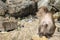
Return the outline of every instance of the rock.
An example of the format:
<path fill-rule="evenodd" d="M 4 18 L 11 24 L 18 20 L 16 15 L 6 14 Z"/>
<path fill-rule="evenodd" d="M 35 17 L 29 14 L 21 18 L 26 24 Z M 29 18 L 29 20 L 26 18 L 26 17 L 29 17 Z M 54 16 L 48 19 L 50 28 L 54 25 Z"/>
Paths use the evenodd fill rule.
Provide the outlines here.
<path fill-rule="evenodd" d="M 17 29 L 17 22 L 12 16 L 9 20 L 9 18 L 0 17 L 0 31 L 13 31 L 11 30 Z"/>
<path fill-rule="evenodd" d="M 50 3 L 53 4 L 54 4 L 55 0 L 50 0 Z"/>
<path fill-rule="evenodd" d="M 8 13 L 12 15 L 10 16 L 16 16 L 14 17 L 21 16 L 26 16 L 30 14 L 34 14 L 33 13 L 35 14 L 36 10 L 35 6 L 35 2 L 34 1 L 26 0 L 17 0 L 19 1 L 13 0 L 7 0 L 6 3 L 8 6 Z"/>
<path fill-rule="evenodd" d="M 32 40 L 40 40 L 40 37 L 37 35 L 33 35 L 32 38 Z"/>
<path fill-rule="evenodd" d="M 51 0 L 50 6 L 51 5 L 53 6 L 60 11 L 60 0 L 52 0 L 54 1 Z"/>
<path fill-rule="evenodd" d="M 7 11 L 7 6 L 4 2 L 0 0 L 0 15 L 5 15 L 6 9 Z"/>
<path fill-rule="evenodd" d="M 46 36 L 40 37 L 38 35 L 34 35 L 33 37 L 32 35 L 32 40 L 48 40 L 48 38 L 44 37 Z"/>
<path fill-rule="evenodd" d="M 49 0 L 40 0 L 38 3 L 38 8 L 42 7 L 40 6 L 44 6 L 48 7 L 49 2 L 50 4 Z"/>
<path fill-rule="evenodd" d="M 60 12 L 58 12 L 54 14 L 53 17 L 55 20 L 55 21 L 59 21 L 58 20 L 60 16 Z"/>
<path fill-rule="evenodd" d="M 15 29 L 17 29 L 17 23 L 15 22 L 3 22 L 2 24 L 4 28 L 4 31 L 11 31 Z"/>
<path fill-rule="evenodd" d="M 14 17 L 10 17 L 9 21 L 12 22 L 17 22 L 17 21 Z"/>
<path fill-rule="evenodd" d="M 4 18 L 2 17 L 0 17 L 0 31 L 4 31 L 4 29 L 2 25 Z"/>

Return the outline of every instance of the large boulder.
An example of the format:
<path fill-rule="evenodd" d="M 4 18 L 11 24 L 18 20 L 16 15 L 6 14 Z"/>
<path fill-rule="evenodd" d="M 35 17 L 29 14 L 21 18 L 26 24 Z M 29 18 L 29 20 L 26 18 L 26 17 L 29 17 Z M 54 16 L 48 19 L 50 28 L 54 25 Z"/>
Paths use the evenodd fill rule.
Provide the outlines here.
<path fill-rule="evenodd" d="M 49 4 L 52 3 L 51 0 L 39 0 L 38 3 L 38 9 L 43 6 L 47 7 L 50 12 L 52 8 L 53 7 Z M 52 1 L 53 1 L 54 0 L 52 0 Z"/>
<path fill-rule="evenodd" d="M 24 16 L 35 13 L 36 9 L 35 6 L 35 2 L 34 1 L 26 0 L 17 0 L 19 1 L 15 0 L 7 0 L 6 3 L 8 6 L 8 13 L 12 16 L 16 16 L 14 17 L 21 16 L 19 17 Z"/>
<path fill-rule="evenodd" d="M 3 22 L 2 24 L 4 28 L 4 31 L 11 31 L 15 29 L 17 29 L 17 23 L 15 22 Z"/>
<path fill-rule="evenodd" d="M 0 17 L 0 31 L 11 31 L 15 29 L 17 29 L 17 21 L 13 18 L 11 16 L 10 20 L 9 18 Z"/>
<path fill-rule="evenodd" d="M 48 0 L 40 0 L 38 3 L 38 8 L 40 8 L 42 6 L 46 6 L 47 7 L 50 1 Z"/>

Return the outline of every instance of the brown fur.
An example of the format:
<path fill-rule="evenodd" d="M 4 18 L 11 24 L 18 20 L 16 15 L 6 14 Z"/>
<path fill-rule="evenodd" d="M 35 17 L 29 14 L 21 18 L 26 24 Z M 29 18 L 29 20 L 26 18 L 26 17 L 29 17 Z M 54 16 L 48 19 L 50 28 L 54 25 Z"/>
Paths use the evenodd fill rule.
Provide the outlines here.
<path fill-rule="evenodd" d="M 53 13 L 48 11 L 49 10 L 45 7 L 41 7 L 38 12 L 37 14 L 41 14 L 39 15 L 40 17 L 39 16 L 40 21 L 40 25 L 38 29 L 39 34 L 40 36 L 44 36 L 48 37 L 52 36 L 55 31 L 56 26 L 55 26 L 53 18 Z"/>

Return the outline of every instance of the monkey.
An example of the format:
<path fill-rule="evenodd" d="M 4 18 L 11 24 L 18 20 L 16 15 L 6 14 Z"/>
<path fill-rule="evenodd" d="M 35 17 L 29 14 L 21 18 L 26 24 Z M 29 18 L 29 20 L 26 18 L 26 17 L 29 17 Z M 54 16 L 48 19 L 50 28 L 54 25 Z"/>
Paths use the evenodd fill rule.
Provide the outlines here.
<path fill-rule="evenodd" d="M 37 14 L 41 14 L 39 16 L 40 23 L 39 21 L 38 33 L 40 37 L 45 36 L 48 38 L 52 36 L 54 33 L 56 28 L 53 18 L 53 13 L 50 11 L 49 11 L 47 7 L 43 6 L 41 8 L 40 6 L 39 12 L 38 10 Z M 38 18 L 38 15 L 37 16 Z"/>

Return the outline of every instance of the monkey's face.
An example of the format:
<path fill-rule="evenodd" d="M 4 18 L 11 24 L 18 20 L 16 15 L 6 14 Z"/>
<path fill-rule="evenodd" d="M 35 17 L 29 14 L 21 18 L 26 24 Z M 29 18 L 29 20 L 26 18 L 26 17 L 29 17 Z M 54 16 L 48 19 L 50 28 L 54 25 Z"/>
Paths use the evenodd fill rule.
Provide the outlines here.
<path fill-rule="evenodd" d="M 41 13 L 46 12 L 47 13 L 48 12 L 48 8 L 44 6 L 43 6 L 39 8 L 39 11 L 43 12 Z"/>
<path fill-rule="evenodd" d="M 42 8 L 40 8 L 39 11 L 41 13 L 45 13 L 44 9 Z"/>

